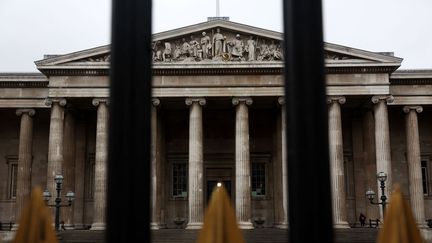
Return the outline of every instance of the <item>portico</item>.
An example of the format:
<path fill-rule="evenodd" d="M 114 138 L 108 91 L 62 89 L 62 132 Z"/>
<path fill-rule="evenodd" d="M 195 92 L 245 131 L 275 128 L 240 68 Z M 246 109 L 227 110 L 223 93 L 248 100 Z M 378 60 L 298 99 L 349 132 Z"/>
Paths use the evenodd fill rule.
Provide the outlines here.
<path fill-rule="evenodd" d="M 288 228 L 287 158 L 287 116 L 284 110 L 290 107 L 284 100 L 282 81 L 283 69 L 280 47 L 282 34 L 232 22 L 217 20 L 154 35 L 153 97 L 152 104 L 152 115 L 151 179 L 152 229 L 175 228 L 198 229 L 202 226 L 205 207 L 215 183 L 222 182 L 227 187 L 241 228 L 269 227 Z M 5 158 L 5 162 L 0 162 L 0 222 L 10 221 L 16 222 L 22 205 L 32 186 L 53 187 L 52 178 L 56 173 L 64 173 L 66 185 L 78 194 L 74 208 L 62 216 L 70 228 L 105 229 L 106 170 L 109 117 L 109 45 L 69 54 L 47 57 L 35 63 L 42 74 L 0 74 L 0 158 Z M 377 189 L 376 172 L 383 171 L 389 175 L 388 186 L 400 182 L 404 193 L 410 198 L 419 225 L 424 225 L 424 220 L 432 217 L 431 182 L 430 177 L 432 158 L 432 98 L 430 90 L 432 72 L 396 71 L 402 60 L 389 54 L 377 53 L 326 43 L 325 48 L 327 78 L 329 146 L 331 165 L 334 227 L 343 228 L 354 227 L 360 212 L 373 219 L 382 217 L 378 209 L 369 205 L 364 195 L 368 188 Z M 205 37 L 206 55 L 200 57 L 201 47 L 197 46 L 182 51 L 183 39 L 192 35 Z M 164 46 L 172 46 L 172 58 L 166 58 Z M 253 47 L 240 49 L 242 41 Z M 212 57 L 216 45 L 221 53 Z M 227 38 L 219 40 L 218 32 Z M 210 43 L 215 35 L 218 43 Z M 254 51 L 252 56 L 245 50 Z"/>

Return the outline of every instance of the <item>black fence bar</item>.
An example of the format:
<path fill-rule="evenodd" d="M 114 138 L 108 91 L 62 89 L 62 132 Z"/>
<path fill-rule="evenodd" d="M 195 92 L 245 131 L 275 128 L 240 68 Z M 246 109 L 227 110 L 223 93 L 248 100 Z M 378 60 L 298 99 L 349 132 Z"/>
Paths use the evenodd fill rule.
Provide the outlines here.
<path fill-rule="evenodd" d="M 151 0 L 112 0 L 112 33 L 110 83 L 110 116 L 109 131 L 108 178 L 107 223 L 106 235 L 108 243 L 136 242 L 151 242 L 150 233 L 150 139 L 151 72 Z"/>
<path fill-rule="evenodd" d="M 333 241 L 330 180 L 327 112 L 324 69 L 323 48 L 322 15 L 321 0 L 284 0 L 285 71 L 285 88 L 287 116 L 287 135 L 289 199 L 289 215 L 290 231 L 289 235 L 290 243 L 313 242 L 327 243 Z"/>

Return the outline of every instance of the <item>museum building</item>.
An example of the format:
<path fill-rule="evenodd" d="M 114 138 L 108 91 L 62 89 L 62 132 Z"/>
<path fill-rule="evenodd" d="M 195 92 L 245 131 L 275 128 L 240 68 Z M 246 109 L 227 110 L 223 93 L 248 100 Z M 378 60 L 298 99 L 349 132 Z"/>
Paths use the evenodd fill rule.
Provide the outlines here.
<path fill-rule="evenodd" d="M 152 144 L 151 149 L 151 178 L 143 178 L 151 181 L 152 229 L 177 228 L 195 229 L 201 227 L 205 208 L 213 188 L 220 181 L 226 186 L 236 211 L 240 228 L 269 227 L 287 228 L 287 152 L 285 148 L 286 115 L 284 109 L 282 34 L 222 19 L 209 19 L 209 21 L 159 33 L 153 35 L 153 97 L 151 107 Z M 32 187 L 39 185 L 54 194 L 55 188 L 54 177 L 61 173 L 64 178 L 62 192 L 73 191 L 77 195 L 72 207 L 62 208 L 61 219 L 68 229 L 90 228 L 97 231 L 105 228 L 107 151 L 109 103 L 109 75 L 110 45 L 62 55 L 47 55 L 35 63 L 40 73 L 0 73 L 0 223 L 17 222 Z M 427 219 L 432 217 L 432 70 L 398 70 L 403 60 L 388 52 L 373 52 L 325 42 L 325 68 L 326 72 L 333 216 L 335 227 L 356 227 L 361 212 L 369 219 L 379 219 L 382 212 L 364 196 L 369 188 L 380 194 L 377 172 L 385 172 L 387 176 L 385 194 L 389 194 L 396 184 L 400 185 L 404 195 L 409 201 L 418 224 L 425 227 Z M 306 193 L 314 193 L 314 188 L 298 188 Z M 303 176 L 308 180 L 308 171 Z"/>

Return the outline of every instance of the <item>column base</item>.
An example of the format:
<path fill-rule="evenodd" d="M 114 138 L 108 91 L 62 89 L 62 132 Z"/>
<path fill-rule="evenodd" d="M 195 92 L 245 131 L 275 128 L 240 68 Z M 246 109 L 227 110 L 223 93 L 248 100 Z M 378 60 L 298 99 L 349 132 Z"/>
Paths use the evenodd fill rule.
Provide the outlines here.
<path fill-rule="evenodd" d="M 66 230 L 71 230 L 75 229 L 75 228 L 73 224 L 65 224 L 64 226 Z"/>
<path fill-rule="evenodd" d="M 254 229 L 254 227 L 252 223 L 250 222 L 238 222 L 238 225 L 239 229 Z"/>
<path fill-rule="evenodd" d="M 19 227 L 19 225 L 20 224 L 17 223 L 13 224 L 13 225 L 11 229 L 11 231 L 17 231 Z"/>
<path fill-rule="evenodd" d="M 422 229 L 432 229 L 430 228 L 429 227 L 426 223 L 421 223 L 417 222 L 417 228 L 421 230 Z"/>
<path fill-rule="evenodd" d="M 105 223 L 93 223 L 91 226 L 90 230 L 105 230 L 106 227 L 104 226 L 106 226 Z"/>
<path fill-rule="evenodd" d="M 288 223 L 276 223 L 272 226 L 274 226 L 274 228 L 283 229 L 288 229 L 289 227 Z"/>
<path fill-rule="evenodd" d="M 340 222 L 333 224 L 333 228 L 340 229 L 342 229 L 351 228 L 347 222 L 343 221 L 341 222 Z"/>
<path fill-rule="evenodd" d="M 166 225 L 159 223 L 151 222 L 153 223 L 150 223 L 151 230 L 157 230 L 166 228 Z"/>
<path fill-rule="evenodd" d="M 186 227 L 187 230 L 191 230 L 200 229 L 202 228 L 203 224 L 202 222 L 195 222 L 193 223 L 188 223 Z"/>
<path fill-rule="evenodd" d="M 420 233 L 422 237 L 425 242 L 432 242 L 432 229 L 430 228 L 423 228 L 419 229 L 420 231 Z"/>

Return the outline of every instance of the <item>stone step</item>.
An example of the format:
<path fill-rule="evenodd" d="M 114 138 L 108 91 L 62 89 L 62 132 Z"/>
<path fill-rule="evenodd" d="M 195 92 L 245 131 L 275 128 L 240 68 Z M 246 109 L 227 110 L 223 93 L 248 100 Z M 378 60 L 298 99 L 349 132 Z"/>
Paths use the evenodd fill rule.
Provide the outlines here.
<path fill-rule="evenodd" d="M 195 243 L 199 230 L 168 229 L 157 230 L 152 231 L 152 243 Z M 247 243 L 277 243 L 288 242 L 288 231 L 279 229 L 267 228 L 261 228 L 263 229 L 245 230 L 242 231 L 245 239 Z M 355 228 L 353 229 L 335 229 L 335 243 L 372 243 L 376 240 L 378 229 L 362 228 Z M 69 231 L 64 231 L 60 232 L 61 243 L 104 243 L 104 231 L 75 230 L 71 230 Z"/>

